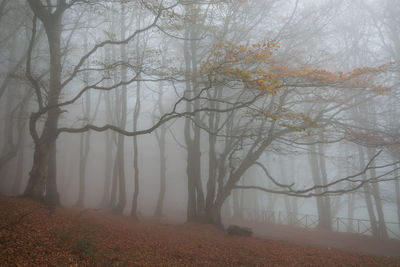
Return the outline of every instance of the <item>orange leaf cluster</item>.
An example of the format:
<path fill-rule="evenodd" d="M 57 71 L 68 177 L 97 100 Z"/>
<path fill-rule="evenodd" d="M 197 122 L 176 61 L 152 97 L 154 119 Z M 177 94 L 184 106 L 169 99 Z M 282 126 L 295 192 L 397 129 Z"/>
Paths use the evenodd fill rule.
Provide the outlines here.
<path fill-rule="evenodd" d="M 278 89 L 289 86 L 316 87 L 361 88 L 372 88 L 378 93 L 385 93 L 391 89 L 373 81 L 377 76 L 386 72 L 387 65 L 376 68 L 368 67 L 358 68 L 346 73 L 340 72 L 331 72 L 324 69 L 316 68 L 312 68 L 308 66 L 294 68 L 280 64 L 278 59 L 272 59 L 273 52 L 279 48 L 278 44 L 270 40 L 271 41 L 261 41 L 246 47 L 242 45 L 237 45 L 233 43 L 214 45 L 209 59 L 202 64 L 202 72 L 214 78 L 215 82 L 239 81 L 243 83 L 246 88 L 258 89 L 272 94 L 276 94 Z"/>

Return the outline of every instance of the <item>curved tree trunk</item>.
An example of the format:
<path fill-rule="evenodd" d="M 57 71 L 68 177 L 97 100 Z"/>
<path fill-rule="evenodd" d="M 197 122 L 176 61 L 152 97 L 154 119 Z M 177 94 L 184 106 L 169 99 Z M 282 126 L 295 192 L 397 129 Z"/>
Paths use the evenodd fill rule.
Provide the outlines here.
<path fill-rule="evenodd" d="M 60 112 L 59 108 L 53 108 L 48 110 L 46 120 L 40 138 L 36 131 L 37 117 L 33 114 L 30 119 L 30 131 L 35 143 L 34 159 L 27 188 L 25 190 L 24 195 L 36 199 L 45 200 L 53 204 L 59 204 L 59 197 L 56 184 L 56 140 L 58 135 L 57 128 Z M 48 97 L 48 106 L 54 106 L 58 104 L 61 87 L 61 74 L 62 70 L 61 63 L 61 32 L 62 28 L 61 21 L 64 10 L 64 6 L 58 6 L 54 12 L 50 12 L 46 7 L 42 5 L 41 1 L 35 0 L 28 0 L 33 11 L 43 23 L 47 35 L 50 55 L 50 77 Z"/>

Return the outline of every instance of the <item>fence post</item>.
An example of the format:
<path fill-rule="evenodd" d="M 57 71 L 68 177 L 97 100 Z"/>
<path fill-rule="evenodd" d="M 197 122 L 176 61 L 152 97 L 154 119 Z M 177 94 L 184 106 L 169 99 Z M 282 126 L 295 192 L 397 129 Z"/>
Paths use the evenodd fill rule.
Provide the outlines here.
<path fill-rule="evenodd" d="M 337 228 L 337 232 L 339 232 L 339 218 L 336 218 Z"/>

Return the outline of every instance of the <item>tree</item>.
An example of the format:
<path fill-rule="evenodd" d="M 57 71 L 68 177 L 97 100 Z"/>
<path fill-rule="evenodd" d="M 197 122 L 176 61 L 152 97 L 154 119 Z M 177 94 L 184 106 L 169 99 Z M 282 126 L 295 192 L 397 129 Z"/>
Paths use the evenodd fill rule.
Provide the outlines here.
<path fill-rule="evenodd" d="M 84 72 L 91 71 L 83 68 L 86 62 L 99 50 L 107 46 L 127 44 L 141 33 L 155 27 L 163 12 L 176 6 L 179 2 L 174 4 L 170 7 L 164 7 L 156 3 L 154 5 L 141 2 L 144 7 L 153 10 L 154 17 L 150 23 L 142 28 L 136 30 L 128 36 L 119 40 L 106 40 L 96 44 L 85 54 L 81 56 L 71 73 L 65 75 L 61 62 L 63 54 L 61 46 L 62 26 L 62 19 L 65 12 L 73 9 L 74 5 L 81 1 L 72 1 L 68 2 L 64 0 L 53 2 L 49 5 L 44 5 L 40 0 L 30 0 L 28 2 L 35 16 L 35 22 L 37 17 L 43 25 L 47 36 L 50 59 L 49 63 L 50 75 L 47 93 L 31 72 L 31 53 L 29 53 L 26 74 L 35 90 L 35 94 L 38 106 L 38 110 L 31 115 L 29 125 L 30 133 L 35 144 L 35 149 L 32 169 L 30 173 L 30 178 L 24 195 L 37 199 L 44 199 L 50 203 L 59 204 L 59 198 L 56 186 L 56 139 L 61 132 L 84 132 L 90 129 L 95 130 L 118 129 L 118 133 L 125 133 L 124 129 L 108 125 L 102 128 L 94 127 L 90 124 L 80 129 L 58 128 L 58 124 L 61 108 L 75 102 L 87 91 L 91 89 L 108 91 L 131 83 L 137 80 L 138 72 L 133 78 L 120 81 L 105 88 L 100 85 L 107 77 L 100 77 L 97 81 L 85 86 L 73 99 L 61 102 L 61 91 Z M 166 121 L 165 117 L 158 124 L 147 130 L 134 132 L 132 135 L 144 134 L 153 130 Z M 46 116 L 42 131 L 39 133 L 37 129 L 39 118 Z M 124 64 L 119 63 L 97 70 L 100 72 L 112 69 Z M 31 43 L 35 41 L 36 27 L 35 25 L 32 32 Z M 120 200 L 119 209 L 124 206 Z M 120 189 L 124 188 L 124 184 L 120 184 Z M 44 93 L 48 95 L 44 100 Z M 120 198 L 124 196 L 120 191 Z M 62 80 L 63 75 L 67 76 Z"/>
<path fill-rule="evenodd" d="M 380 73 L 383 69 L 368 68 L 355 70 L 348 73 L 334 73 L 309 67 L 293 69 L 287 66 L 281 66 L 277 60 L 272 56 L 272 51 L 277 48 L 275 43 L 261 42 L 248 47 L 226 44 L 217 45 L 212 57 L 203 65 L 207 75 L 213 77 L 213 84 L 240 84 L 248 92 L 253 92 L 257 100 L 252 102 L 252 111 L 250 119 L 245 120 L 249 113 L 242 113 L 242 117 L 235 119 L 244 121 L 253 120 L 256 116 L 261 121 L 256 128 L 242 127 L 242 133 L 238 135 L 241 140 L 240 147 L 233 151 L 240 160 L 230 173 L 215 199 L 211 211 L 209 219 L 216 224 L 220 224 L 220 208 L 233 189 L 262 189 L 256 186 L 237 186 L 238 182 L 246 171 L 254 164 L 267 147 L 277 140 L 286 136 L 286 139 L 306 138 L 312 133 L 312 129 L 326 129 L 335 123 L 331 113 L 336 115 L 348 108 L 344 103 L 334 101 L 326 95 L 337 94 L 342 87 L 349 91 L 356 87 L 366 91 L 368 87 L 378 91 L 383 90 L 382 86 L 365 82 L 370 77 Z M 263 190 L 272 193 L 282 193 L 295 196 L 301 196 L 309 190 L 293 190 L 291 185 L 283 185 L 278 182 L 274 184 L 287 189 L 282 191 L 272 190 Z M 340 192 L 345 193 L 351 189 L 312 193 L 306 196 L 320 196 Z M 333 182 L 325 186 L 319 185 L 312 187 L 312 190 L 332 186 L 338 182 Z M 310 109 L 300 112 L 304 107 L 304 103 L 308 103 Z M 246 143 L 244 136 L 250 136 Z M 351 190 L 357 189 L 356 185 Z M 298 108 L 293 104 L 299 104 Z M 318 103 L 323 101 L 324 105 Z"/>
<path fill-rule="evenodd" d="M 55 155 L 56 147 L 57 125 L 60 113 L 59 107 L 47 110 L 47 118 L 40 137 L 36 129 L 36 122 L 38 119 L 38 114 L 32 114 L 30 121 L 30 132 L 35 144 L 35 150 L 33 164 L 28 185 L 24 193 L 27 196 L 40 199 L 44 197 L 46 191 L 46 200 L 50 203 L 59 204 L 59 197 L 56 186 Z M 39 1 L 32 0 L 28 2 L 35 16 L 43 23 L 48 41 L 50 60 L 50 72 L 48 98 L 48 106 L 57 106 L 61 91 L 61 75 L 62 71 L 61 62 L 61 48 L 62 16 L 69 6 L 65 1 L 59 1 L 55 7 L 45 6 Z M 43 96 L 37 81 L 33 79 L 29 64 L 26 71 L 27 77 L 33 82 L 40 112 L 44 109 Z M 34 24 L 31 41 L 35 38 L 35 26 Z"/>
<path fill-rule="evenodd" d="M 0 3 L 0 25 L 3 25 L 1 32 L 0 44 L 2 44 L 1 51 L 2 54 L 8 55 L 6 60 L 7 64 L 1 71 L 2 79 L 0 85 L 0 100 L 4 102 L 3 106 L 6 109 L 1 111 L 4 119 L 2 138 L 0 154 L 0 171 L 4 171 L 4 167 L 18 155 L 17 164 L 20 165 L 23 155 L 24 135 L 26 122 L 25 115 L 32 91 L 27 89 L 20 75 L 20 68 L 22 67 L 27 55 L 26 51 L 28 44 L 22 37 L 28 32 L 31 23 L 30 16 L 25 16 L 26 14 L 20 11 L 23 4 L 19 1 L 11 1 L 5 0 Z M 21 176 L 18 172 L 15 179 L 19 180 Z M 42 35 L 43 31 L 39 29 L 38 36 Z M 15 20 L 15 18 L 23 17 L 25 19 Z M 7 20 L 12 26 L 5 25 Z M 18 183 L 15 184 L 19 191 Z M 20 172 L 20 167 L 16 170 Z"/>

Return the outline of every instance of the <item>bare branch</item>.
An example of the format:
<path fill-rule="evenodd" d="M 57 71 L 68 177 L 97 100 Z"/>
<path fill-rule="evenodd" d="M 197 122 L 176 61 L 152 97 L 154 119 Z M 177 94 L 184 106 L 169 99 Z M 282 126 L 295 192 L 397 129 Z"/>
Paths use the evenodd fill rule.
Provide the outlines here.
<path fill-rule="evenodd" d="M 270 193 L 287 195 L 289 196 L 302 197 L 306 198 L 330 195 L 339 195 L 351 192 L 356 190 L 360 188 L 364 185 L 370 183 L 376 183 L 386 181 L 396 180 L 400 178 L 397 176 L 393 178 L 383 179 L 382 178 L 397 171 L 400 167 L 396 167 L 378 176 L 367 179 L 359 179 L 355 180 L 354 178 L 365 174 L 368 170 L 385 168 L 395 166 L 400 163 L 400 161 L 394 162 L 384 165 L 371 167 L 372 162 L 379 156 L 382 151 L 381 150 L 373 156 L 369 161 L 362 171 L 357 173 L 334 181 L 325 185 L 317 185 L 304 189 L 300 190 L 296 190 L 292 188 L 294 184 L 288 185 L 281 184 L 276 181 L 270 174 L 263 169 L 269 179 L 276 185 L 280 187 L 287 188 L 287 190 L 281 190 L 271 189 L 263 187 L 257 186 L 234 186 L 233 189 L 255 189 Z M 357 183 L 356 185 L 349 188 L 345 188 L 333 190 L 325 190 L 319 193 L 310 192 L 316 189 L 328 189 L 335 185 L 345 181 L 351 184 Z M 260 167 L 264 165 L 259 164 Z"/>

